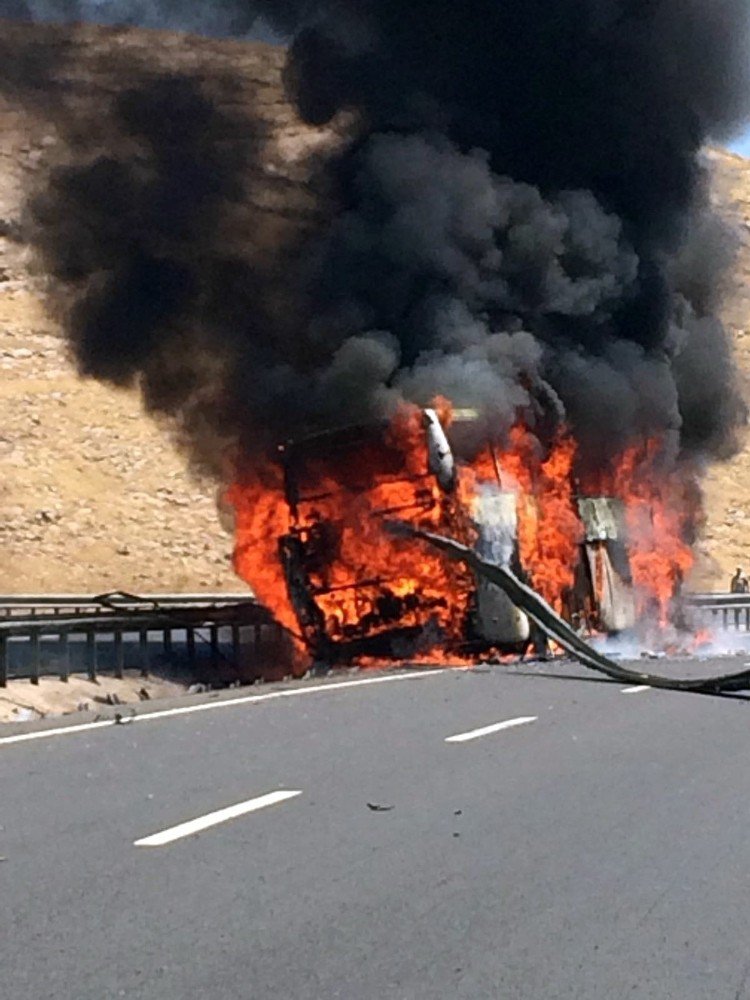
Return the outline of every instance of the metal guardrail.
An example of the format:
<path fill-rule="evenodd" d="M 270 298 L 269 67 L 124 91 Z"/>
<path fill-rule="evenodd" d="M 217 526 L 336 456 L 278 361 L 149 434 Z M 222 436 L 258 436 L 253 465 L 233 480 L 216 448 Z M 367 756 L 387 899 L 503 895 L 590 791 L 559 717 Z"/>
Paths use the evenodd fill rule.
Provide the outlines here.
<path fill-rule="evenodd" d="M 276 666 L 286 658 L 289 634 L 249 594 L 159 594 L 137 595 L 113 593 L 100 595 L 0 595 L 0 689 L 12 678 L 25 678 L 37 685 L 42 676 L 56 676 L 66 681 L 72 673 L 84 673 L 93 681 L 103 672 L 122 678 L 126 669 L 139 669 L 144 675 L 156 669 L 183 670 L 191 678 L 203 673 L 209 679 L 228 677 L 249 680 L 262 676 L 267 665 Z M 706 626 L 750 633 L 750 594 L 688 594 L 683 598 Z"/>
<path fill-rule="evenodd" d="M 122 592 L 114 592 L 98 595 L 73 595 L 69 594 L 49 595 L 0 595 L 0 622 L 4 619 L 17 616 L 31 617 L 57 615 L 66 613 L 87 614 L 110 614 L 117 610 L 136 610 L 160 607 L 214 607 L 253 601 L 253 596 L 247 593 L 239 594 L 155 594 L 133 595 Z"/>
<path fill-rule="evenodd" d="M 727 631 L 739 631 L 750 632 L 750 594 L 724 593 L 697 593 L 684 596 L 685 604 L 697 611 L 701 620 L 707 625 L 715 628 L 719 627 Z"/>
<path fill-rule="evenodd" d="M 92 681 L 102 672 L 122 677 L 126 669 L 137 668 L 145 675 L 155 668 L 180 669 L 192 677 L 202 670 L 207 677 L 251 680 L 262 675 L 264 666 L 283 657 L 287 634 L 264 607 L 246 595 L 153 595 L 141 596 L 117 594 L 91 598 L 85 595 L 30 596 L 0 597 L 0 687 L 5 687 L 10 678 L 25 678 L 38 685 L 41 676 L 56 675 L 66 681 L 72 672 L 85 673 Z"/>
<path fill-rule="evenodd" d="M 726 605 L 731 606 L 739 605 L 741 606 L 750 605 L 750 593 L 737 593 L 706 592 L 702 593 L 691 593 L 683 595 L 686 602 L 693 606 L 702 607 L 710 607 Z"/>

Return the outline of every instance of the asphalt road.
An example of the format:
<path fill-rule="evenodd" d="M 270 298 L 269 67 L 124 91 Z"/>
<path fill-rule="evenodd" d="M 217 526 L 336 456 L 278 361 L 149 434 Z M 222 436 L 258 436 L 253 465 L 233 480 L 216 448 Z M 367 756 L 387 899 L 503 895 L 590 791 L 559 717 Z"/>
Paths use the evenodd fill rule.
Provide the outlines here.
<path fill-rule="evenodd" d="M 11 742 L 0 732 L 0 995 L 3 1000 L 105 1000 L 122 997 L 155 1000 L 438 1000 L 742 1000 L 750 997 L 750 703 L 643 689 L 626 695 L 618 684 L 572 679 L 578 668 L 566 666 L 559 678 L 494 669 L 438 672 L 361 684 L 307 682 L 278 690 L 303 693 L 266 698 L 262 691 L 166 715 L 155 703 L 135 722 L 78 729 Z M 701 666 L 722 673 L 726 662 Z"/>

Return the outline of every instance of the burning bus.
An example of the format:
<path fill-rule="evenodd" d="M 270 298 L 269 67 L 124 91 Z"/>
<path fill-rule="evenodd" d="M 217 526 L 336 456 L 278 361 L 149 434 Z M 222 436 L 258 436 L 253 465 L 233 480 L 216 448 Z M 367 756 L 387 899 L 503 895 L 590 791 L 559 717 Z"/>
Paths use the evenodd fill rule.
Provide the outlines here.
<path fill-rule="evenodd" d="M 237 567 L 279 618 L 295 633 L 312 658 L 329 664 L 420 657 L 471 658 L 492 650 L 523 651 L 535 638 L 531 624 L 502 591 L 408 539 L 393 538 L 386 528 L 394 520 L 442 532 L 473 546 L 482 556 L 512 569 L 569 620 L 585 622 L 603 631 L 618 632 L 632 627 L 636 616 L 625 503 L 613 496 L 584 496 L 577 492 L 573 474 L 574 445 L 561 437 L 542 454 L 538 441 L 522 428 L 513 428 L 505 450 L 485 442 L 470 461 L 459 460 L 455 445 L 468 435 L 476 437 L 477 413 L 409 407 L 389 424 L 351 426 L 310 435 L 280 444 L 262 480 L 235 488 L 233 502 L 238 514 Z"/>

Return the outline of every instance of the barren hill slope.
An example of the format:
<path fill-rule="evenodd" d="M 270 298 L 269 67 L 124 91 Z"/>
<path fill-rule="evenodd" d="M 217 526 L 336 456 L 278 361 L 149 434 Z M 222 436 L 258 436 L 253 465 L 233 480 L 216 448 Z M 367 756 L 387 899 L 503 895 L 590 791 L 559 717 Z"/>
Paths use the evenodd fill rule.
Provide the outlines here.
<path fill-rule="evenodd" d="M 717 464 L 710 468 L 704 481 L 705 503 L 707 521 L 692 584 L 697 589 L 726 589 L 731 575 L 738 564 L 750 569 L 750 454 L 746 434 L 741 452 L 728 463 Z M 710 150 L 707 154 L 713 167 L 713 199 L 717 208 L 735 232 L 738 243 L 736 261 L 728 280 L 723 312 L 725 322 L 732 333 L 736 362 L 740 370 L 745 399 L 750 399 L 750 160 L 720 150 Z"/>
<path fill-rule="evenodd" d="M 0 93 L 0 546 L 2 573 L 0 592 L 58 591 L 242 589 L 229 563 L 231 543 L 217 519 L 214 483 L 194 479 L 168 433 L 144 414 L 136 391 L 114 390 L 79 378 L 67 357 L 58 325 L 48 313 L 43 276 L 32 273 L 30 256 L 21 238 L 24 192 L 42 184 L 48 170 L 63 161 L 79 121 L 84 123 L 88 142 L 107 142 L 107 106 L 128 83 L 130 66 L 137 65 L 140 73 L 186 72 L 198 77 L 230 115 L 251 104 L 263 138 L 263 156 L 246 179 L 239 227 L 232 235 L 253 253 L 253 240 L 265 245 L 279 227 L 303 225 L 314 216 L 323 193 L 314 185 L 316 152 L 341 140 L 335 128 L 314 130 L 300 124 L 284 98 L 280 79 L 284 53 L 273 47 L 186 37 L 174 34 L 82 26 L 68 29 L 3 23 L 0 53 L 19 83 Z M 730 463 L 710 470 L 706 486 L 708 521 L 696 585 L 722 587 L 735 564 L 750 565 L 750 458 L 743 453 Z M 750 274 L 750 161 L 712 150 L 716 201 L 740 234 L 740 251 L 725 314 L 734 334 L 739 364 L 750 374 L 750 295 L 745 286 Z M 238 148 L 252 139 L 239 128 L 222 138 Z"/>
<path fill-rule="evenodd" d="M 216 511 L 216 488 L 212 482 L 196 480 L 167 433 L 144 414 L 137 391 L 114 390 L 79 378 L 68 357 L 58 324 L 48 315 L 44 277 L 33 272 L 31 255 L 19 237 L 25 193 L 41 188 L 48 170 L 67 158 L 66 143 L 79 131 L 109 144 L 107 111 L 114 96 L 132 83 L 132 67 L 141 74 L 188 73 L 211 91 L 229 72 L 234 86 L 218 99 L 227 117 L 247 104 L 254 109 L 254 127 L 262 131 L 264 157 L 257 176 L 248 176 L 240 216 L 243 251 L 256 239 L 266 243 L 278 226 L 300 226 L 315 212 L 320 196 L 308 189 L 309 159 L 320 145 L 337 140 L 333 132 L 302 127 L 283 98 L 280 75 L 284 57 L 280 49 L 161 33 L 79 26 L 71 29 L 4 22 L 0 51 L 7 64 L 3 79 L 17 77 L 19 86 L 0 93 L 0 506 L 0 592 L 57 591 L 245 589 L 230 567 L 231 539 L 222 531 Z M 238 148 L 253 138 L 238 130 L 221 138 Z"/>

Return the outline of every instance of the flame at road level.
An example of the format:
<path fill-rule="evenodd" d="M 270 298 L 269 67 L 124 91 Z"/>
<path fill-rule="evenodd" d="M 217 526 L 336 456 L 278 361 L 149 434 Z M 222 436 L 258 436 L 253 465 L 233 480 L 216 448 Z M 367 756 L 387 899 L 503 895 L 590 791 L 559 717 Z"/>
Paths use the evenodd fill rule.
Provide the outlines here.
<path fill-rule="evenodd" d="M 629 559 L 639 613 L 653 619 L 655 611 L 660 625 L 667 625 L 674 595 L 693 566 L 694 557 L 686 538 L 695 513 L 694 476 L 690 467 L 665 468 L 662 442 L 656 438 L 639 445 L 630 447 L 614 462 L 610 471 L 602 476 L 597 485 L 600 490 L 621 499 L 624 503 Z"/>
<path fill-rule="evenodd" d="M 474 583 L 465 570 L 407 539 L 395 538 L 384 530 L 384 520 L 394 517 L 471 542 L 476 537 L 471 515 L 479 489 L 491 484 L 516 496 L 518 555 L 532 585 L 557 611 L 563 611 L 574 581 L 584 532 L 575 505 L 575 441 L 561 432 L 546 450 L 521 423 L 512 429 L 503 450 L 487 448 L 471 462 L 459 466 L 456 494 L 446 495 L 427 472 L 427 450 L 419 409 L 404 406 L 380 441 L 357 449 L 355 454 L 317 456 L 305 469 L 306 485 L 294 520 L 286 503 L 282 469 L 272 461 L 243 475 L 226 494 L 236 510 L 235 569 L 282 624 L 297 634 L 300 629 L 288 595 L 277 542 L 294 527 L 314 555 L 307 572 L 330 639 L 345 638 L 363 629 L 373 634 L 396 626 L 421 628 L 435 647 L 446 641 L 464 638 Z M 590 485 L 599 493 L 622 498 L 625 507 L 632 572 L 642 611 L 654 606 L 664 622 L 676 587 L 690 567 L 693 558 L 684 540 L 689 507 L 684 480 L 676 473 L 665 474 L 659 465 L 659 442 L 628 450 Z M 450 423 L 450 404 L 438 400 L 435 405 L 445 424 Z"/>

